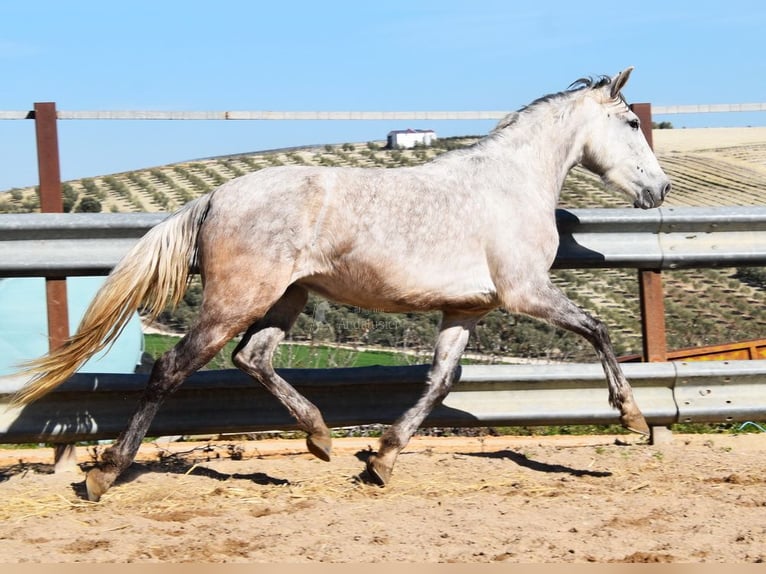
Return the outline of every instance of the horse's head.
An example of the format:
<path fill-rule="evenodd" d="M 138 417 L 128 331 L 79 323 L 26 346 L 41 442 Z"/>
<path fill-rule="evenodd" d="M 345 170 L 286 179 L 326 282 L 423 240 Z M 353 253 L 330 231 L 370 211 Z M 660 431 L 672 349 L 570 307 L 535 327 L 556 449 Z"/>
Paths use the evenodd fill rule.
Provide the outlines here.
<path fill-rule="evenodd" d="M 586 139 L 581 160 L 582 165 L 602 178 L 607 186 L 617 189 L 628 196 L 636 207 L 645 209 L 657 207 L 663 202 L 671 187 L 670 181 L 660 166 L 641 130 L 638 117 L 630 109 L 620 93 L 634 68 L 630 67 L 611 78 L 598 83 L 584 98 L 591 110 L 589 126 L 585 134 Z"/>

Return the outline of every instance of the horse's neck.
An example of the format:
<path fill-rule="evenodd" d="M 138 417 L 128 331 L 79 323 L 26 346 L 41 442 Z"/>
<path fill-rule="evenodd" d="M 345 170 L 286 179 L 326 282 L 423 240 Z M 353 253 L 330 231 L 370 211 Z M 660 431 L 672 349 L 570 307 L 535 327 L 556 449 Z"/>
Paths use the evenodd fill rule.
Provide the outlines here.
<path fill-rule="evenodd" d="M 520 186 L 524 188 L 523 192 L 546 197 L 554 207 L 557 202 L 566 176 L 582 155 L 582 143 L 578 137 L 579 129 L 578 120 L 570 114 L 558 114 L 551 110 L 539 109 L 522 112 L 517 120 L 511 125 L 488 137 L 478 145 L 471 155 L 489 160 L 497 166 L 495 173 L 485 170 L 476 170 L 496 180 L 504 181 L 517 192 Z M 561 117 L 568 117 L 565 122 Z"/>

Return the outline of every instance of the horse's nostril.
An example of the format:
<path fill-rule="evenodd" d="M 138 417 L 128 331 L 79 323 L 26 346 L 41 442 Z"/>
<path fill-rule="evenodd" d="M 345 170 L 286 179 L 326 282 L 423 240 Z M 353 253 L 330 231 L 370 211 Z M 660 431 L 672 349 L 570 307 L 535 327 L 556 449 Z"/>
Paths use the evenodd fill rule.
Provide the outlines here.
<path fill-rule="evenodd" d="M 671 183 L 667 182 L 664 186 L 661 193 L 661 198 L 664 200 L 669 193 L 671 189 Z"/>
<path fill-rule="evenodd" d="M 651 189 L 645 188 L 642 193 L 643 204 L 646 206 L 653 207 L 655 204 L 655 200 Z"/>

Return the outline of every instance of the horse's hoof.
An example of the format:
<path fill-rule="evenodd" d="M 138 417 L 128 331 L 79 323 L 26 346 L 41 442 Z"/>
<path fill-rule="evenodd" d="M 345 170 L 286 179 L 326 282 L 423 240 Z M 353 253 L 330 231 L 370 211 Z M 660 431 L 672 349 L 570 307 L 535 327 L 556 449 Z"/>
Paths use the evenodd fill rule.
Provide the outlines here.
<path fill-rule="evenodd" d="M 95 468 L 87 472 L 85 483 L 88 499 L 93 502 L 98 502 L 103 494 L 108 490 L 113 483 L 116 477 L 116 474 L 103 472 L 101 469 Z"/>
<path fill-rule="evenodd" d="M 633 432 L 647 436 L 650 436 L 650 429 L 643 415 L 639 412 L 633 412 L 631 413 L 624 413 L 620 418 L 621 423 L 624 428 Z"/>
<path fill-rule="evenodd" d="M 308 435 L 306 441 L 309 452 L 321 460 L 328 462 L 331 460 L 332 439 L 329 435 Z"/>
<path fill-rule="evenodd" d="M 367 471 L 372 482 L 380 486 L 385 486 L 390 480 L 393 468 L 386 465 L 375 455 L 371 455 L 368 459 L 366 465 Z"/>

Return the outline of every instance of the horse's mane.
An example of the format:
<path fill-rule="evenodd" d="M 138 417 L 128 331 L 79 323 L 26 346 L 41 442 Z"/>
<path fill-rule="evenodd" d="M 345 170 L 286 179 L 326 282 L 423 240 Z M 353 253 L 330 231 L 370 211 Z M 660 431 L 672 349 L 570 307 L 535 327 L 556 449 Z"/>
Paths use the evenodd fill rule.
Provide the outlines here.
<path fill-rule="evenodd" d="M 611 77 L 604 75 L 594 77 L 585 77 L 575 80 L 564 90 L 539 97 L 516 111 L 510 113 L 503 117 L 487 136 L 482 138 L 469 147 L 455 150 L 436 157 L 431 161 L 438 162 L 447 161 L 451 157 L 463 157 L 481 149 L 490 142 L 502 137 L 505 129 L 517 123 L 520 117 L 534 110 L 543 105 L 563 99 L 585 90 L 593 90 L 603 88 L 611 82 Z M 622 102 L 625 102 L 620 93 L 619 97 Z"/>
<path fill-rule="evenodd" d="M 584 77 L 576 80 L 570 84 L 565 92 L 576 91 L 582 89 L 598 89 L 603 87 L 611 82 L 611 78 L 606 75 L 602 75 L 595 78 L 591 77 Z"/>
<path fill-rule="evenodd" d="M 586 77 L 580 78 L 571 83 L 565 90 L 548 94 L 538 98 L 514 112 L 510 113 L 500 120 L 491 133 L 497 132 L 515 123 L 518 119 L 519 115 L 540 105 L 554 101 L 580 91 L 588 89 L 599 89 L 607 85 L 611 82 L 611 77 L 604 75 L 594 77 Z"/>

